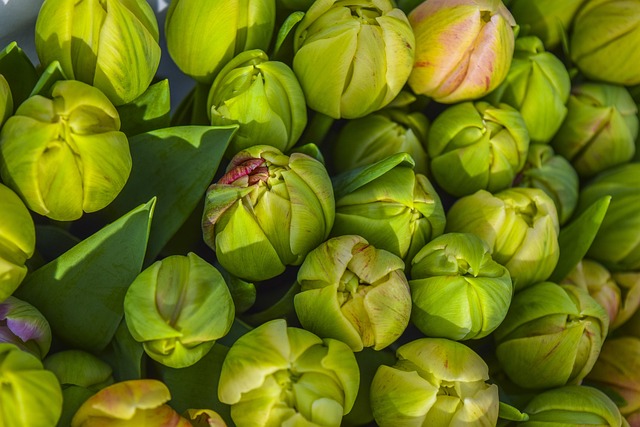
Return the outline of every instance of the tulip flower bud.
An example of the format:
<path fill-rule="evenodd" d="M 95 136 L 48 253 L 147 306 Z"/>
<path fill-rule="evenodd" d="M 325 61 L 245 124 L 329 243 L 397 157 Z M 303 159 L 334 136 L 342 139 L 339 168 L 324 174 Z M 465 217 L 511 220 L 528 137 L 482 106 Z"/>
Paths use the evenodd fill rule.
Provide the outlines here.
<path fill-rule="evenodd" d="M 425 115 L 420 112 L 407 113 L 401 110 L 388 108 L 381 110 L 361 118 L 348 121 L 338 135 L 333 155 L 333 165 L 338 173 L 374 163 L 394 154 L 404 152 L 410 154 L 416 165 L 414 169 L 417 173 L 427 175 L 428 163 L 426 151 L 426 143 L 429 123 Z"/>
<path fill-rule="evenodd" d="M 623 398 L 625 402 L 620 408 L 621 415 L 629 415 L 640 410 L 640 338 L 623 336 L 607 339 L 595 364 L 587 377 L 590 384 L 613 390 Z"/>
<path fill-rule="evenodd" d="M 189 409 L 183 414 L 191 423 L 193 427 L 227 427 L 227 425 L 220 415 L 214 411 L 210 410 L 199 410 Z"/>
<path fill-rule="evenodd" d="M 173 60 L 182 71 L 199 82 L 210 85 L 221 68 L 234 57 L 244 51 L 255 49 L 268 50 L 274 29 L 276 13 L 275 0 L 209 0 L 205 1 L 195 0 L 172 0 L 166 15 L 165 28 L 168 52 Z"/>
<path fill-rule="evenodd" d="M 612 273 L 612 277 L 621 293 L 621 305 L 615 319 L 610 326 L 610 330 L 614 330 L 627 322 L 640 308 L 640 271 L 632 271 L 630 272 L 616 272 Z"/>
<path fill-rule="evenodd" d="M 159 64 L 161 51 L 158 43 L 159 37 L 158 26 L 153 10 L 145 0 L 104 0 L 100 1 L 80 0 L 46 0 L 41 7 L 36 24 L 35 47 L 41 63 L 47 65 L 54 61 L 58 61 L 67 78 L 80 81 L 96 87 L 104 93 L 114 105 L 121 105 L 134 100 L 146 90 L 155 74 Z"/>
<path fill-rule="evenodd" d="M 353 351 L 360 351 L 365 347 L 372 347 L 376 350 L 383 349 L 398 339 L 408 325 L 411 312 L 411 297 L 408 283 L 403 271 L 404 263 L 400 258 L 387 251 L 375 248 L 362 237 L 353 235 L 345 235 L 328 240 L 309 253 L 300 268 L 297 278 L 302 290 L 294 298 L 295 311 L 303 327 L 321 337 L 338 339 L 350 346 Z"/>
<path fill-rule="evenodd" d="M 598 83 L 584 83 L 573 88 L 567 105 L 568 111 L 567 117 L 551 142 L 555 151 L 569 160 L 581 177 L 590 177 L 608 168 L 627 162 L 633 158 L 635 151 L 635 142 L 638 135 L 639 120 L 637 107 L 629 93 L 624 87 Z"/>
<path fill-rule="evenodd" d="M 5 124 L 0 133 L 0 173 L 4 182 L 18 193 L 31 210 L 55 220 L 70 221 L 80 218 L 84 212 L 98 211 L 111 203 L 119 193 L 128 179 L 132 164 L 127 137 L 120 130 L 120 120 L 117 110 L 99 90 L 80 81 L 57 81 L 52 88 L 52 99 L 37 95 L 26 100 Z"/>
<path fill-rule="evenodd" d="M 555 49 L 566 35 L 569 32 L 574 16 L 585 0 L 566 0 L 562 1 L 552 0 L 513 0 L 505 2 L 520 28 L 520 36 L 527 35 L 532 35 L 541 39 L 545 47 L 549 50 Z"/>
<path fill-rule="evenodd" d="M 485 337 L 498 327 L 506 315 L 512 298 L 513 286 L 507 269 L 493 260 L 485 243 L 473 234 L 461 233 L 446 233 L 427 243 L 412 260 L 410 285 L 413 304 L 411 315 L 412 322 L 427 336 L 448 338 L 454 340 L 475 339 Z"/>
<path fill-rule="evenodd" d="M 28 272 L 25 263 L 33 254 L 35 250 L 35 227 L 31 215 L 22 201 L 12 190 L 0 183 L 0 302 L 6 300 L 18 287 Z"/>
<path fill-rule="evenodd" d="M 414 31 L 416 40 L 415 62 L 408 83 L 415 93 L 426 95 L 441 103 L 453 103 L 480 98 L 495 89 L 505 79 L 511 63 L 514 49 L 514 31 L 515 21 L 501 0 L 430 0 L 420 3 L 409 15 L 409 20 Z"/>
<path fill-rule="evenodd" d="M 573 61 L 584 75 L 588 78 L 628 86 L 640 83 L 640 77 L 636 64 L 640 63 L 640 51 L 634 47 L 640 42 L 640 6 L 637 0 L 628 1 L 622 0 L 591 0 L 586 2 L 576 15 L 571 36 L 569 52 Z"/>
<path fill-rule="evenodd" d="M 181 416 L 166 403 L 171 398 L 169 390 L 164 384 L 159 381 L 150 379 L 130 380 L 113 384 L 101 390 L 84 402 L 75 414 L 71 423 L 71 427 L 87 427 L 101 425 L 115 425 L 123 427 L 156 426 L 161 427 L 192 427 L 191 423 Z"/>
<path fill-rule="evenodd" d="M 223 363 L 218 388 L 218 396 L 221 402 L 231 405 L 231 416 L 236 425 L 269 426 L 291 425 L 300 426 L 319 425 L 329 427 L 339 427 L 343 416 L 350 411 L 354 403 L 359 385 L 359 369 L 354 355 L 347 345 L 340 341 L 328 338 L 323 340 L 307 330 L 287 326 L 285 320 L 277 319 L 263 324 L 242 336 L 231 347 Z"/>
<path fill-rule="evenodd" d="M 4 123 L 13 113 L 13 99 L 11 91 L 7 81 L 0 73 L 0 130 Z"/>
<path fill-rule="evenodd" d="M 362 236 L 376 248 L 388 251 L 402 258 L 408 263 L 423 245 L 443 232 L 445 224 L 445 217 L 442 203 L 437 193 L 426 176 L 415 173 L 411 167 L 399 165 L 376 178 L 359 186 L 336 200 L 335 224 L 331 232 L 332 236 L 352 234 Z"/>
<path fill-rule="evenodd" d="M 296 28 L 294 36 L 294 50 L 293 69 L 301 83 L 309 108 L 336 119 L 362 117 L 387 105 L 396 97 L 407 81 L 413 64 L 415 39 L 405 13 L 394 7 L 392 0 L 319 0 L 314 2 Z"/>
<path fill-rule="evenodd" d="M 60 385 L 54 374 L 44 369 L 41 361 L 33 355 L 20 349 L 13 344 L 5 343 L 0 343 L 0 384 L 2 384 L 2 393 L 0 393 L 0 418 L 3 426 L 20 427 L 49 426 L 55 426 L 62 413 L 62 394 Z"/>
<path fill-rule="evenodd" d="M 183 368 L 194 364 L 208 353 L 218 339 L 226 335 L 230 328 L 234 318 L 235 312 L 231 295 L 222 276 L 217 269 L 192 252 L 185 256 L 174 255 L 156 262 L 139 274 L 129 287 L 124 302 L 125 317 L 129 330 L 136 341 L 142 342 L 146 353 L 153 359 L 167 366 L 175 368 Z"/>
<path fill-rule="evenodd" d="M 331 181 L 323 163 L 299 152 L 286 156 L 274 147 L 260 145 L 251 147 L 235 155 L 227 169 L 227 173 L 207 190 L 202 224 L 204 241 L 216 252 L 216 257 L 225 270 L 238 277 L 252 281 L 268 280 L 282 273 L 287 265 L 300 265 L 307 253 L 326 239 L 333 225 L 335 205 Z"/>
<path fill-rule="evenodd" d="M 635 271 L 640 270 L 640 216 L 638 212 L 640 208 L 640 179 L 640 162 L 622 165 L 602 173 L 586 184 L 581 190 L 579 202 L 576 213 L 582 212 L 598 199 L 608 195 L 612 196 L 610 204 L 603 221 L 586 256 L 601 263 L 611 271 Z"/>
<path fill-rule="evenodd" d="M 475 234 L 487 243 L 491 251 L 493 259 L 507 268 L 517 291 L 533 284 L 547 279 L 555 269 L 559 256 L 558 234 L 559 228 L 556 210 L 552 200 L 541 190 L 526 188 L 510 188 L 494 195 L 482 190 L 458 200 L 450 209 L 447 215 L 447 232 L 462 232 Z"/>
<path fill-rule="evenodd" d="M 380 427 L 395 426 L 460 426 L 464 427 L 496 425 L 499 411 L 498 388 L 495 384 L 488 384 L 489 375 L 486 363 L 471 349 L 460 343 L 440 338 L 422 338 L 401 346 L 397 351 L 398 362 L 393 366 L 380 365 L 375 375 L 371 387 L 371 404 L 375 420 Z"/>
<path fill-rule="evenodd" d="M 9 295 L 4 301 L 0 303 L 0 342 L 10 343 L 15 345 L 21 350 L 28 352 L 41 359 L 47 354 L 50 348 L 52 339 L 51 330 L 49 324 L 43 315 L 34 307 L 28 303 Z"/>
<path fill-rule="evenodd" d="M 571 85 L 569 73 L 560 59 L 553 54 L 545 51 L 542 42 L 536 36 L 518 38 L 515 43 L 515 50 L 512 63 L 505 81 L 486 98 L 494 104 L 500 102 L 505 103 L 515 108 L 521 113 L 527 128 L 532 143 L 548 143 L 559 129 L 567 113 L 566 104 L 569 98 Z"/>
<path fill-rule="evenodd" d="M 44 360 L 44 367 L 55 374 L 59 381 L 63 385 L 73 385 L 83 387 L 92 391 L 97 392 L 105 387 L 114 384 L 113 371 L 110 365 L 90 353 L 79 350 L 67 350 L 52 354 Z"/>
<path fill-rule="evenodd" d="M 259 50 L 244 51 L 227 63 L 214 80 L 209 93 L 207 108 L 211 124 L 215 126 L 236 124 L 240 126 L 227 151 L 233 154 L 257 144 L 270 145 L 284 152 L 293 147 L 299 138 L 307 123 L 307 112 L 303 92 L 292 70 L 282 62 L 270 61 L 265 53 Z"/>
<path fill-rule="evenodd" d="M 528 421 L 516 424 L 522 427 L 537 427 L 541 425 L 572 426 L 580 427 L 588 425 L 608 427 L 622 427 L 627 425 L 615 404 L 606 394 L 596 388 L 576 385 L 569 385 L 542 392 L 533 398 L 526 406 L 524 411 L 529 417 Z"/>
<path fill-rule="evenodd" d="M 523 169 L 516 177 L 513 184 L 521 187 L 541 189 L 552 199 L 556 208 L 560 225 L 565 224 L 571 217 L 578 203 L 579 177 L 572 165 L 564 157 L 555 154 L 550 145 L 532 144 L 529 148 L 525 165 Z"/>
<path fill-rule="evenodd" d="M 572 285 L 559 285 L 549 282 L 540 282 L 515 294 L 507 315 L 494 334 L 496 342 L 496 355 L 506 375 L 518 386 L 528 389 L 540 389 L 561 386 L 567 384 L 578 384 L 590 371 L 599 355 L 601 347 L 608 332 L 609 319 L 605 310 L 589 295 L 587 291 Z"/>
<path fill-rule="evenodd" d="M 508 188 L 520 170 L 524 167 L 529 146 L 529 137 L 526 126 L 519 112 L 504 103 L 496 108 L 485 102 L 466 102 L 449 107 L 435 119 L 431 127 L 427 144 L 428 155 L 431 160 L 430 169 L 437 183 L 447 192 L 459 197 L 471 194 L 480 189 L 496 192 Z"/>
<path fill-rule="evenodd" d="M 611 330 L 620 309 L 621 303 L 621 292 L 608 270 L 600 264 L 592 260 L 582 259 L 564 280 L 560 284 L 569 284 L 577 286 L 585 290 L 604 308 L 607 313 Z"/>

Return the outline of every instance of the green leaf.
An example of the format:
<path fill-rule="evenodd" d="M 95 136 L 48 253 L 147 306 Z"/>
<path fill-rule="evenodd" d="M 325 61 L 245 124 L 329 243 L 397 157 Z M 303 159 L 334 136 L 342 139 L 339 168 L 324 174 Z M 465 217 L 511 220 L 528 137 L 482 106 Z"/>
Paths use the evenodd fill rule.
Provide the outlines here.
<path fill-rule="evenodd" d="M 69 385 L 62 389 L 63 403 L 62 413 L 56 427 L 67 427 L 71 425 L 72 418 L 80 407 L 88 398 L 96 393 L 84 387 L 73 385 Z"/>
<path fill-rule="evenodd" d="M 14 110 L 25 100 L 29 97 L 32 89 L 38 79 L 38 75 L 34 66 L 22 49 L 18 47 L 17 42 L 12 42 L 0 52 L 0 74 L 2 74 L 9 84 L 12 94 Z"/>
<path fill-rule="evenodd" d="M 516 408 L 503 402 L 499 402 L 499 418 L 505 420 L 522 422 L 528 420 L 529 418 L 528 414 L 524 413 L 520 411 Z"/>
<path fill-rule="evenodd" d="M 188 409 L 211 409 L 217 412 L 231 426 L 230 406 L 219 402 L 217 390 L 222 364 L 229 348 L 217 342 L 210 351 L 203 358 L 193 365 L 185 368 L 177 369 L 167 367 L 153 361 L 157 376 L 169 389 L 172 397 L 169 403 L 177 412 L 182 413 Z"/>
<path fill-rule="evenodd" d="M 51 96 L 51 88 L 57 81 L 64 80 L 68 80 L 58 61 L 55 61 L 49 64 L 35 84 L 29 96 L 40 95 L 47 97 Z"/>
<path fill-rule="evenodd" d="M 170 98 L 169 81 L 165 79 L 148 87 L 144 93 L 131 102 L 117 107 L 118 112 L 121 120 L 121 131 L 128 136 L 132 136 L 170 126 Z"/>
<path fill-rule="evenodd" d="M 324 156 L 317 145 L 313 143 L 309 143 L 301 146 L 297 146 L 291 149 L 288 154 L 295 153 L 300 153 L 305 154 L 321 162 L 324 166 L 325 162 Z"/>
<path fill-rule="evenodd" d="M 590 206 L 569 224 L 561 229 L 559 236 L 560 257 L 557 265 L 549 280 L 555 282 L 559 282 L 566 277 L 585 255 L 589 249 L 601 225 L 611 200 L 611 196 L 606 196 L 599 199 Z"/>
<path fill-rule="evenodd" d="M 130 145 L 133 164 L 131 174 L 127 183 L 119 195 L 105 211 L 117 216 L 146 200 L 157 196 L 157 203 L 151 228 L 145 266 L 151 263 L 196 207 L 210 184 L 218 168 L 223 155 L 237 127 L 186 126 L 161 129 L 141 134 L 130 138 Z"/>
<path fill-rule="evenodd" d="M 125 321 L 123 318 L 112 340 L 104 351 L 99 356 L 113 368 L 113 377 L 116 382 L 143 378 L 145 373 L 145 361 L 143 345 L 135 340 L 129 331 Z"/>
<path fill-rule="evenodd" d="M 69 250 L 80 242 L 80 239 L 67 231 L 57 226 L 51 225 L 46 225 L 38 224 L 36 227 L 36 250 L 45 263 L 47 263 L 54 260 Z"/>
<path fill-rule="evenodd" d="M 285 20 L 279 30 L 277 35 L 276 42 L 274 48 L 273 55 L 274 57 L 278 55 L 281 48 L 290 33 L 298 22 L 299 22 L 304 18 L 305 13 L 301 11 L 296 11 L 289 15 Z"/>
<path fill-rule="evenodd" d="M 410 155 L 406 153 L 397 153 L 375 163 L 351 170 L 335 176 L 332 180 L 334 188 L 334 193 L 337 200 L 363 186 L 381 176 L 392 169 L 397 166 L 409 167 L 413 168 L 415 163 Z"/>
<path fill-rule="evenodd" d="M 14 295 L 30 303 L 40 310 L 49 322 L 53 333 L 72 347 L 94 352 L 104 349 L 112 339 L 124 315 L 124 297 L 129 285 L 141 271 L 147 243 L 155 199 L 138 207 L 81 242 L 56 259 L 28 275 Z"/>

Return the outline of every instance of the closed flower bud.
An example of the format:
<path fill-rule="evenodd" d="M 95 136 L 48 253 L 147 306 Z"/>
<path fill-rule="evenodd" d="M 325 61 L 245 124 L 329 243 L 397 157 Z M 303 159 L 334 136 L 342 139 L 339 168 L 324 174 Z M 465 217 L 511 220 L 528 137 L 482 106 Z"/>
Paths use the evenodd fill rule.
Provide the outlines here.
<path fill-rule="evenodd" d="M 485 337 L 496 329 L 506 316 L 513 293 L 513 286 L 507 269 L 493 260 L 485 243 L 473 234 L 457 233 L 446 233 L 426 244 L 413 259 L 409 283 L 413 302 L 412 321 L 426 336 L 448 338 L 454 340 L 475 339 Z"/>
<path fill-rule="evenodd" d="M 204 239 L 208 246 L 215 250 L 218 261 L 229 273 L 247 280 L 256 281 L 266 280 L 282 273 L 287 265 L 300 265 L 307 253 L 326 239 L 333 225 L 335 210 L 335 205 L 331 181 L 323 163 L 299 152 L 286 156 L 274 147 L 259 145 L 242 151 L 235 155 L 227 169 L 227 173 L 207 190 L 202 224 Z"/>
<path fill-rule="evenodd" d="M 480 98 L 495 89 L 505 78 L 510 66 L 514 49 L 514 31 L 515 21 L 508 10 L 500 0 L 430 0 L 420 3 L 409 15 L 409 20 L 414 31 L 416 40 L 416 49 L 414 67 L 408 82 L 415 93 L 426 95 L 441 103 L 453 103 Z"/>
<path fill-rule="evenodd" d="M 4 301 L 0 303 L 0 342 L 10 343 L 15 345 L 22 350 L 30 353 L 40 359 L 44 358 L 50 349 L 52 337 L 49 324 L 43 315 L 34 307 L 28 303 L 9 295 Z"/>
<path fill-rule="evenodd" d="M 293 147 L 298 140 L 307 123 L 307 112 L 303 92 L 292 70 L 282 62 L 270 61 L 265 53 L 259 50 L 244 51 L 227 63 L 214 80 L 209 93 L 207 110 L 213 126 L 238 124 L 240 126 L 233 139 L 228 150 L 232 155 L 242 150 L 258 144 L 272 146 L 284 152 Z"/>
<path fill-rule="evenodd" d="M 318 0 L 313 3 L 296 29 L 294 36 L 294 50 L 293 69 L 299 79 L 310 108 L 333 118 L 358 118 L 380 109 L 390 103 L 404 86 L 412 69 L 415 41 L 413 32 L 404 12 L 393 6 L 392 0 L 339 1 L 335 0 Z"/>
<path fill-rule="evenodd" d="M 451 106 L 435 118 L 430 130 L 427 145 L 427 149 L 430 160 L 430 170 L 436 181 L 446 192 L 459 197 L 471 194 L 481 189 L 495 192 L 508 188 L 520 170 L 524 167 L 529 146 L 529 137 L 525 123 L 520 113 L 513 108 L 505 104 L 495 107 L 486 102 L 468 102 Z"/>
<path fill-rule="evenodd" d="M 167 13 L 165 24 L 168 51 L 172 59 L 184 73 L 202 83 L 210 85 L 221 68 L 234 57 L 244 51 L 255 49 L 268 50 L 275 26 L 276 9 L 274 0 L 172 0 Z"/>
<path fill-rule="evenodd" d="M 159 34 L 157 20 L 151 7 L 145 0 L 46 0 L 41 7 L 36 24 L 36 50 L 41 63 L 47 65 L 54 61 L 58 61 L 67 78 L 80 81 L 96 87 L 104 93 L 115 106 L 130 102 L 139 96 L 146 90 L 155 74 L 160 60 Z"/>
<path fill-rule="evenodd" d="M 7 81 L 0 73 L 0 130 L 4 123 L 13 113 L 13 99 L 11 91 Z"/>
<path fill-rule="evenodd" d="M 37 95 L 26 100 L 5 124 L 0 133 L 0 173 L 4 182 L 18 193 L 31 210 L 55 220 L 70 221 L 80 218 L 84 212 L 95 212 L 105 207 L 114 200 L 124 186 L 130 174 L 132 163 L 127 137 L 120 130 L 120 118 L 113 104 L 97 89 L 82 82 L 70 80 L 59 81 L 53 85 L 51 99 Z"/>
<path fill-rule="evenodd" d="M 110 365 L 90 353 L 79 350 L 65 350 L 53 354 L 47 357 L 44 361 L 44 367 L 55 374 L 62 386 L 74 385 L 82 387 L 92 391 L 97 392 L 103 388 L 114 383 L 113 371 Z"/>
<path fill-rule="evenodd" d="M 639 127 L 638 110 L 628 91 L 624 87 L 600 83 L 586 83 L 573 87 L 567 106 L 568 110 L 567 117 L 553 139 L 552 144 L 556 152 L 569 160 L 581 177 L 589 177 L 614 166 L 627 162 L 633 158 L 635 151 L 635 145 Z"/>
<path fill-rule="evenodd" d="M 597 359 L 608 331 L 609 319 L 605 310 L 589 295 L 587 291 L 572 285 L 559 285 L 549 282 L 540 282 L 515 294 L 507 316 L 494 334 L 496 342 L 496 354 L 502 368 L 508 377 L 518 386 L 528 389 L 541 389 L 561 386 L 567 384 L 579 384 L 592 368 Z"/>
<path fill-rule="evenodd" d="M 192 365 L 206 355 L 218 339 L 226 335 L 232 324 L 235 312 L 231 295 L 223 278 L 217 269 L 193 253 L 186 256 L 175 255 L 156 262 L 139 274 L 129 287 L 124 300 L 125 319 L 129 330 L 135 340 L 142 342 L 146 353 L 153 359 L 169 367 L 180 368 Z"/>
<path fill-rule="evenodd" d="M 297 278 L 302 290 L 294 298 L 295 309 L 299 320 L 303 327 L 321 337 L 338 339 L 350 346 L 353 351 L 359 351 L 366 347 L 372 347 L 376 350 L 383 349 L 399 338 L 408 325 L 411 309 L 411 297 L 407 280 L 404 274 L 404 264 L 400 258 L 384 250 L 376 249 L 360 236 L 347 235 L 330 239 L 309 253 L 300 268 Z"/>

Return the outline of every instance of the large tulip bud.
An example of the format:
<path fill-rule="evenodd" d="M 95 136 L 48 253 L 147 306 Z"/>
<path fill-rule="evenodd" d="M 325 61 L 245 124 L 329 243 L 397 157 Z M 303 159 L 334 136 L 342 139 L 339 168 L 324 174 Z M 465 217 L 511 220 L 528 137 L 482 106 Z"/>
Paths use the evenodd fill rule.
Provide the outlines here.
<path fill-rule="evenodd" d="M 546 279 L 553 273 L 559 258 L 559 246 L 558 242 L 559 224 L 554 203 L 542 190 L 526 188 L 511 188 L 493 195 L 486 191 L 480 190 L 472 195 L 461 198 L 452 206 L 447 214 L 446 232 L 462 232 L 475 234 L 487 243 L 491 251 L 493 259 L 508 268 L 516 291 Z"/>
<path fill-rule="evenodd" d="M 20 198 L 9 188 L 0 183 L 0 302 L 6 300 L 18 287 L 27 273 L 26 261 L 35 253 L 35 228 L 33 220 L 28 210 Z"/>
<path fill-rule="evenodd" d="M 207 109 L 212 126 L 238 124 L 239 128 L 235 134 L 228 150 L 232 155 L 242 150 L 258 144 L 272 146 L 284 152 L 293 147 L 301 135 L 307 123 L 307 111 L 303 92 L 294 73 L 286 64 L 276 61 L 270 61 L 265 53 L 260 50 L 244 51 L 228 62 L 215 78 L 210 90 L 207 103 Z"/>
<path fill-rule="evenodd" d="M 413 64 L 415 40 L 413 32 L 404 12 L 393 6 L 392 0 L 317 0 L 311 6 L 295 30 L 293 69 L 301 83 L 309 108 L 334 118 L 355 118 L 362 117 L 387 105 L 396 97 L 407 81 Z"/>
<path fill-rule="evenodd" d="M 165 27 L 168 52 L 173 60 L 184 73 L 204 84 L 211 84 L 219 70 L 234 57 L 244 51 L 255 49 L 268 50 L 273 34 L 276 16 L 275 0 L 171 0 L 166 16 Z"/>
<path fill-rule="evenodd" d="M 639 125 L 638 108 L 625 87 L 599 83 L 584 83 L 573 88 L 567 105 L 568 111 L 567 117 L 552 141 L 555 151 L 569 160 L 581 177 L 590 177 L 611 167 L 627 162 L 633 158 Z"/>
<path fill-rule="evenodd" d="M 224 176 L 207 190 L 202 224 L 205 243 L 215 250 L 218 261 L 226 270 L 237 277 L 253 281 L 267 280 L 282 273 L 287 265 L 300 265 L 307 253 L 325 240 L 333 226 L 335 207 L 332 184 L 324 165 L 316 159 L 301 153 L 293 153 L 289 157 L 273 147 L 260 145 L 239 152 L 231 161 Z"/>
<path fill-rule="evenodd" d="M 218 388 L 218 396 L 221 402 L 231 405 L 231 417 L 237 426 L 316 426 L 337 427 L 341 425 L 342 415 L 349 413 L 355 401 L 359 385 L 359 369 L 354 355 L 347 345 L 340 341 L 328 338 L 323 340 L 307 330 L 287 326 L 285 320 L 277 319 L 263 324 L 239 338 L 230 349 L 223 363 Z"/>
<path fill-rule="evenodd" d="M 400 258 L 384 250 L 376 249 L 360 236 L 347 235 L 330 239 L 309 253 L 300 268 L 297 278 L 302 290 L 294 298 L 295 309 L 299 320 L 304 328 L 322 337 L 339 339 L 349 345 L 353 351 L 360 351 L 365 347 L 373 347 L 376 351 L 385 348 L 401 336 L 408 324 L 411 311 L 411 297 L 408 283 L 403 271 L 405 266 Z"/>
<path fill-rule="evenodd" d="M 423 2 L 409 14 L 409 20 L 414 31 L 416 40 L 416 49 L 414 67 L 408 82 L 414 92 L 428 96 L 441 103 L 453 103 L 480 98 L 495 89 L 505 78 L 510 66 L 514 49 L 514 31 L 515 21 L 501 0 L 429 0 Z"/>
<path fill-rule="evenodd" d="M 57 81 L 53 86 L 51 99 L 38 95 L 28 98 L 5 124 L 0 133 L 0 173 L 4 182 L 18 193 L 31 210 L 55 220 L 68 221 L 80 218 L 84 212 L 98 211 L 112 202 L 124 186 L 130 174 L 132 163 L 127 137 L 120 130 L 120 118 L 114 106 L 100 90 L 79 81 Z"/>
<path fill-rule="evenodd" d="M 528 389 L 541 389 L 561 386 L 567 384 L 578 384 L 590 371 L 597 359 L 608 331 L 609 319 L 605 310 L 591 297 L 587 291 L 572 285 L 559 285 L 549 282 L 540 282 L 518 293 L 514 297 L 506 317 L 494 334 L 496 342 L 496 354 L 502 368 L 508 377 L 518 386 Z"/>
<path fill-rule="evenodd" d="M 54 61 L 58 61 L 67 78 L 81 81 L 98 88 L 116 105 L 125 104 L 135 99 L 145 91 L 151 82 L 157 70 L 160 59 L 159 32 L 155 15 L 150 5 L 144 0 L 46 0 L 41 7 L 36 24 L 36 50 L 41 63 L 46 65 Z"/>

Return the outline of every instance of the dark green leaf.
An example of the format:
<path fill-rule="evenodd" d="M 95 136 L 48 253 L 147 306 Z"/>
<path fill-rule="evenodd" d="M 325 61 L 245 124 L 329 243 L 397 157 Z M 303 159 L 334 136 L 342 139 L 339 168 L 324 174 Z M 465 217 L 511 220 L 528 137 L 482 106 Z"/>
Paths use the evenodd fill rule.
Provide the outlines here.
<path fill-rule="evenodd" d="M 27 301 L 39 309 L 49 322 L 53 333 L 73 347 L 93 352 L 101 351 L 109 344 L 124 315 L 123 301 L 128 287 L 141 270 L 144 258 L 155 201 L 153 199 L 147 203 L 138 207 L 81 242 L 56 259 L 30 274 L 15 293 L 17 297 Z"/>
<path fill-rule="evenodd" d="M 140 379 L 144 377 L 145 360 L 143 345 L 134 340 L 126 325 L 126 321 L 123 318 L 112 340 L 104 351 L 99 356 L 112 367 L 114 380 L 117 382 L 129 380 Z"/>
<path fill-rule="evenodd" d="M 12 94 L 14 110 L 25 100 L 27 99 L 38 79 L 38 75 L 34 66 L 22 49 L 18 47 L 17 42 L 12 42 L 0 52 L 0 74 L 2 74 L 9 84 Z"/>
<path fill-rule="evenodd" d="M 274 48 L 273 55 L 274 57 L 278 55 L 281 48 L 290 33 L 296 25 L 299 22 L 304 18 L 305 13 L 301 11 L 297 11 L 290 14 L 285 20 L 279 30 L 277 35 L 276 42 Z"/>
<path fill-rule="evenodd" d="M 565 278 L 582 259 L 589 249 L 601 225 L 611 200 L 611 196 L 606 196 L 599 199 L 590 206 L 569 224 L 561 229 L 559 236 L 560 257 L 557 265 L 549 280 L 555 282 L 559 282 Z"/>
<path fill-rule="evenodd" d="M 47 97 L 51 96 L 51 89 L 54 84 L 58 81 L 67 79 L 58 61 L 54 61 L 46 68 L 34 86 L 30 96 L 39 95 Z"/>
<path fill-rule="evenodd" d="M 128 136 L 132 136 L 158 129 L 164 128 L 169 126 L 170 118 L 170 98 L 169 81 L 166 79 L 152 85 L 141 95 L 131 102 L 117 107 L 118 112 L 121 120 L 121 131 Z"/>
<path fill-rule="evenodd" d="M 73 417 L 82 404 L 90 397 L 96 393 L 84 387 L 73 385 L 69 385 L 62 389 L 63 399 L 63 404 L 62 413 L 57 425 L 59 427 L 67 427 L 71 425 L 71 421 Z"/>

